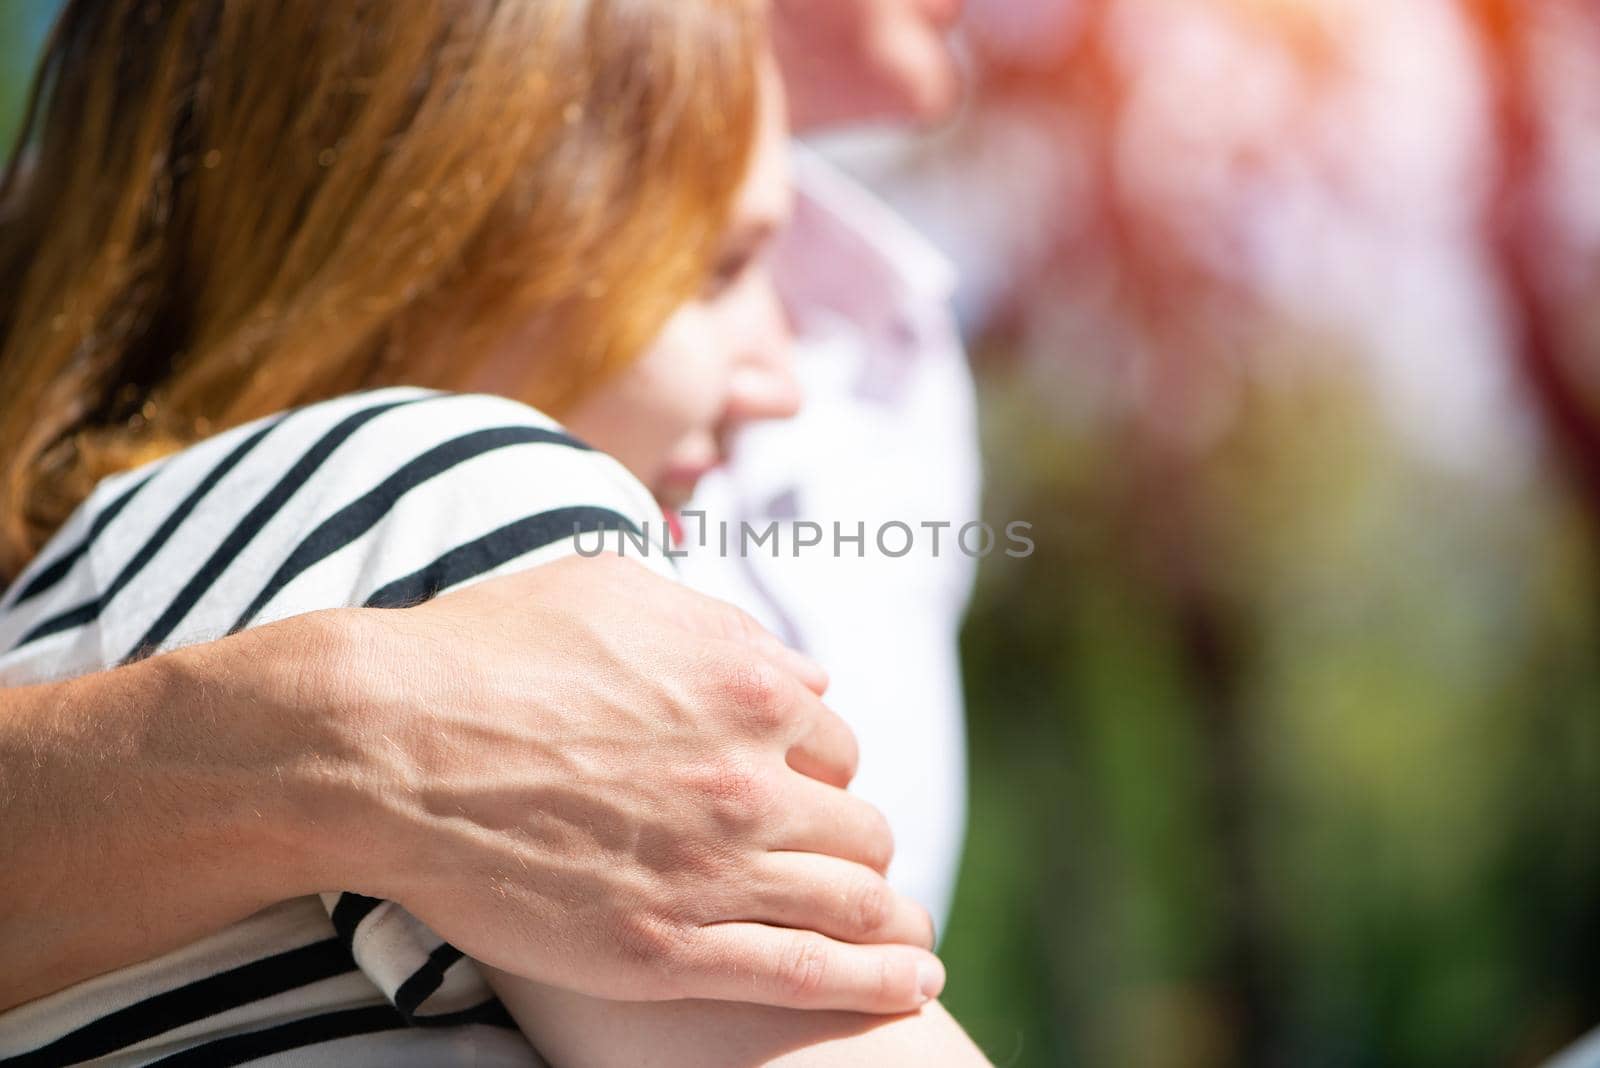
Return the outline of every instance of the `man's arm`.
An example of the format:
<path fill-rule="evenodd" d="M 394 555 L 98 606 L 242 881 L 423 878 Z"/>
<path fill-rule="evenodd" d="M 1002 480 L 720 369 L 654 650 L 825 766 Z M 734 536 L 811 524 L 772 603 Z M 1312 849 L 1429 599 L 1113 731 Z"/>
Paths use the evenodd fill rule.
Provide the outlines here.
<path fill-rule="evenodd" d="M 103 972 L 169 951 L 281 900 L 320 890 L 329 875 L 317 818 L 323 793 L 316 754 L 327 746 L 326 719 L 309 702 L 321 684 L 318 666 L 344 637 L 336 619 L 317 615 L 71 681 L 0 691 L 0 812 L 0 956 L 0 1009 L 9 1008 Z"/>
<path fill-rule="evenodd" d="M 842 790 L 855 769 L 854 739 L 817 697 L 826 679 L 734 610 L 613 557 L 571 558 L 401 611 L 346 610 L 311 614 L 76 681 L 0 692 L 0 856 L 0 957 L 12 964 L 0 978 L 0 1008 L 179 946 L 280 899 L 340 888 L 398 901 L 469 954 L 546 982 L 612 998 L 751 997 L 786 1005 L 894 1012 L 913 1008 L 942 983 L 926 914 L 882 881 L 892 847 L 882 816 Z"/>

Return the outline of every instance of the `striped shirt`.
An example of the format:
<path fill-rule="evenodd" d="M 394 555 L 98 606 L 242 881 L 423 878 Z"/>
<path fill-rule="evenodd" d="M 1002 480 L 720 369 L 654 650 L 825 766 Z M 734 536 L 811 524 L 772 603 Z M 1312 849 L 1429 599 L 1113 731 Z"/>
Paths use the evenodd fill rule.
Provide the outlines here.
<path fill-rule="evenodd" d="M 505 399 L 397 388 L 348 396 L 268 418 L 220 434 L 171 457 L 104 481 L 0 601 L 0 686 L 68 677 L 309 611 L 344 606 L 399 607 L 484 578 L 607 546 L 671 573 L 660 545 L 641 553 L 631 534 L 661 529 L 652 497 L 616 461 L 588 449 L 539 412 Z M 526 1065 L 539 1063 L 472 963 L 399 906 L 347 892 L 288 900 L 175 952 L 100 976 L 0 1014 L 0 1065 L 11 1068 L 90 1062 L 121 1065 Z"/>

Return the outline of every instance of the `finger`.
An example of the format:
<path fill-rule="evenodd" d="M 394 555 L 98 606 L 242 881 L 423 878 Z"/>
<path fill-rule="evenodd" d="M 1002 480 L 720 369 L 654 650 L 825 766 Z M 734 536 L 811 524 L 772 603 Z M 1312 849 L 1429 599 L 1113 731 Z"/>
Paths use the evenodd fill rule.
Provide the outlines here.
<path fill-rule="evenodd" d="M 826 691 L 829 681 L 827 672 L 819 663 L 803 653 L 788 646 L 748 617 L 744 617 L 749 629 L 745 634 L 735 636 L 733 640 L 749 646 L 761 655 L 796 678 L 814 694 L 820 696 Z"/>
<path fill-rule="evenodd" d="M 827 671 L 821 664 L 805 654 L 786 645 L 763 630 L 758 641 L 761 652 L 779 666 L 790 672 L 815 695 L 820 696 L 826 692 L 830 682 Z"/>
<path fill-rule="evenodd" d="M 942 964 L 928 951 L 901 945 L 857 945 L 834 940 L 814 932 L 738 922 L 700 927 L 694 938 L 692 983 L 696 996 L 809 1010 L 835 1010 L 885 1014 L 914 1011 L 942 990 L 946 976 Z"/>
<path fill-rule="evenodd" d="M 864 800 L 841 789 L 802 775 L 784 776 L 778 800 L 781 825 L 772 850 L 821 854 L 864 865 L 880 873 L 886 872 L 893 855 L 894 843 L 888 822 L 879 810 Z"/>
<path fill-rule="evenodd" d="M 934 926 L 928 910 L 892 888 L 880 874 L 865 866 L 814 853 L 773 852 L 761 859 L 755 914 L 743 918 L 780 926 L 812 930 L 838 940 L 853 943 L 899 943 L 932 950 L 934 943 Z"/>
<path fill-rule="evenodd" d="M 741 609 L 725 602 L 697 594 L 696 610 L 691 613 L 691 629 L 704 636 L 727 639 L 749 648 L 796 678 L 817 696 L 823 695 L 828 685 L 827 672 L 818 662 L 785 644 Z"/>
<path fill-rule="evenodd" d="M 859 747 L 854 733 L 838 714 L 817 701 L 809 719 L 809 728 L 787 751 L 787 764 L 801 774 L 835 787 L 844 788 L 855 778 L 859 765 Z"/>

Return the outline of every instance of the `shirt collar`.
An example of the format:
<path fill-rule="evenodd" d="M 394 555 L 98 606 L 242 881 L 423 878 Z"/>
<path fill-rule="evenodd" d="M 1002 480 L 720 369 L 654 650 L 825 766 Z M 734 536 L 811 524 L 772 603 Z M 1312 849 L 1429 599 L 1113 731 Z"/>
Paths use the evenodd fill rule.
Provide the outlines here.
<path fill-rule="evenodd" d="M 792 313 L 802 322 L 818 311 L 843 317 L 871 330 L 893 321 L 916 317 L 916 309 L 947 304 L 955 291 L 956 273 L 950 261 L 873 193 L 806 146 L 792 144 L 792 169 L 796 193 L 795 218 L 776 249 L 775 269 Z"/>

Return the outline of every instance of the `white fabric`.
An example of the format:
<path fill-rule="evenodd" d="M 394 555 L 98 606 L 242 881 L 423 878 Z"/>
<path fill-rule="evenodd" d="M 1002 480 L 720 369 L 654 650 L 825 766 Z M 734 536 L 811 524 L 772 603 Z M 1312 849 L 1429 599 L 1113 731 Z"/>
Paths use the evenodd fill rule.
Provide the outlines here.
<path fill-rule="evenodd" d="M 1584 1038 L 1545 1065 L 1545 1068 L 1600 1068 L 1600 1028 L 1596 1028 Z"/>
<path fill-rule="evenodd" d="M 856 730 L 863 758 L 854 790 L 885 812 L 897 839 L 891 882 L 931 911 L 941 928 L 950 904 L 963 836 L 966 786 L 963 709 L 956 641 L 976 562 L 953 548 L 955 533 L 978 515 L 979 468 L 973 384 L 948 303 L 955 278 L 947 261 L 870 194 L 804 148 L 796 148 L 796 217 L 777 254 L 777 279 L 795 326 L 804 406 L 796 419 L 750 427 L 735 444 L 730 464 L 706 477 L 688 510 L 705 512 L 706 546 L 698 545 L 700 520 L 685 519 L 688 554 L 680 568 L 686 582 L 740 606 L 827 667 L 832 680 L 827 700 Z M 824 545 L 794 553 L 786 536 L 775 560 L 767 547 L 738 552 L 740 521 L 761 528 L 770 520 L 814 520 L 825 529 Z M 879 553 L 873 538 L 882 523 L 903 521 L 917 533 L 912 553 L 896 559 Z M 848 536 L 865 523 L 865 557 L 847 543 L 842 558 L 833 554 L 833 522 Z M 937 554 L 923 522 L 947 522 Z M 719 523 L 730 527 L 730 553 L 720 552 Z M 904 535 L 894 534 L 887 543 L 897 553 Z"/>

